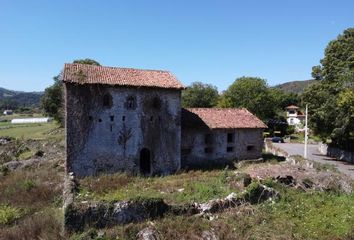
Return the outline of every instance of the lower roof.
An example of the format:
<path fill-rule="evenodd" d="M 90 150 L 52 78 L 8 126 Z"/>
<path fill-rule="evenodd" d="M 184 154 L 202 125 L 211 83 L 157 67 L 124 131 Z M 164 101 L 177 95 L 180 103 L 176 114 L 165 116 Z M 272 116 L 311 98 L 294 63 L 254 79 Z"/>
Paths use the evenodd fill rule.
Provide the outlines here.
<path fill-rule="evenodd" d="M 256 128 L 263 129 L 267 128 L 267 125 L 265 124 L 258 118 L 246 109 L 244 108 L 183 108 L 182 111 L 182 126 L 187 128 L 190 127 L 206 127 L 210 129 L 245 129 L 252 129 Z"/>

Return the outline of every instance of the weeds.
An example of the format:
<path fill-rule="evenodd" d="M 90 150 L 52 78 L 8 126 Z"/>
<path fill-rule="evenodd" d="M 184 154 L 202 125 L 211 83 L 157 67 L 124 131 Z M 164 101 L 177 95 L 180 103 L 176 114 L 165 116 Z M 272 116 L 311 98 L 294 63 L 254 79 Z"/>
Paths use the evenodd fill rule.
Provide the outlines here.
<path fill-rule="evenodd" d="M 34 214 L 29 216 L 24 219 L 17 225 L 12 226 L 7 228 L 0 229 L 0 240 L 16 240 L 39 239 L 62 240 L 66 239 L 61 235 L 62 231 L 62 227 L 61 223 L 60 218 L 57 213 L 51 210 Z"/>
<path fill-rule="evenodd" d="M 21 217 L 21 213 L 20 209 L 8 206 L 9 205 L 5 205 L 1 206 L 0 204 L 0 225 L 3 225 L 10 224 Z"/>

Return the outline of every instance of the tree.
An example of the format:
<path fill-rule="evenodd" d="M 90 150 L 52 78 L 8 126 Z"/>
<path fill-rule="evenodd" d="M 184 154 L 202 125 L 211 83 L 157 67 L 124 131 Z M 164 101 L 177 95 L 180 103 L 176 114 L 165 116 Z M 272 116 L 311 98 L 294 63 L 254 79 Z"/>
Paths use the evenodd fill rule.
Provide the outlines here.
<path fill-rule="evenodd" d="M 54 83 L 53 85 L 45 89 L 44 93 L 41 99 L 41 107 L 46 115 L 52 117 L 56 120 L 57 120 L 60 125 L 64 125 L 64 118 L 63 101 L 64 101 L 62 85 L 61 78 L 62 80 L 62 73 L 60 73 L 60 74 L 54 77 L 53 76 Z M 81 59 L 73 61 L 73 63 L 77 63 L 93 65 L 100 66 L 100 64 L 96 61 L 91 59 L 85 58 L 87 59 Z"/>
<path fill-rule="evenodd" d="M 199 82 L 194 82 L 185 90 L 183 90 L 182 95 L 182 106 L 185 107 L 213 107 L 217 104 L 219 97 L 218 91 L 216 87 L 210 84 L 206 84 Z"/>
<path fill-rule="evenodd" d="M 284 110 L 287 106 L 292 105 L 299 105 L 300 103 L 300 98 L 298 94 L 290 92 L 287 92 L 281 89 L 277 88 L 270 88 L 269 90 L 272 97 L 275 101 L 275 102 L 277 109 L 275 110 L 284 112 Z"/>
<path fill-rule="evenodd" d="M 325 57 L 320 61 L 321 65 L 313 67 L 313 76 L 318 76 L 319 81 L 307 88 L 303 95 L 303 101 L 309 105 L 310 124 L 315 133 L 321 136 L 324 140 L 330 138 L 333 145 L 344 149 L 351 150 L 354 148 L 354 129 L 353 98 L 354 88 L 354 28 L 350 28 L 346 30 L 334 40 L 329 43 L 325 50 Z"/>
<path fill-rule="evenodd" d="M 82 59 L 74 60 L 73 63 L 86 64 L 90 65 L 101 66 L 98 62 L 92 59 L 86 58 L 87 59 Z"/>
<path fill-rule="evenodd" d="M 276 110 L 276 105 L 275 100 L 270 91 L 267 85 L 266 80 L 260 78 L 254 77 L 242 77 L 237 79 L 236 79 L 234 83 L 230 85 L 226 91 L 223 94 L 218 104 L 221 107 L 243 107 L 247 109 L 251 112 L 256 115 L 263 120 L 266 120 L 274 117 Z"/>
<path fill-rule="evenodd" d="M 63 123 L 63 110 L 62 105 L 63 99 L 62 92 L 62 88 L 60 80 L 61 74 L 59 74 L 53 78 L 55 83 L 51 86 L 45 89 L 44 94 L 41 99 L 41 106 L 45 113 L 47 115 L 54 118 L 56 120 L 62 125 Z"/>

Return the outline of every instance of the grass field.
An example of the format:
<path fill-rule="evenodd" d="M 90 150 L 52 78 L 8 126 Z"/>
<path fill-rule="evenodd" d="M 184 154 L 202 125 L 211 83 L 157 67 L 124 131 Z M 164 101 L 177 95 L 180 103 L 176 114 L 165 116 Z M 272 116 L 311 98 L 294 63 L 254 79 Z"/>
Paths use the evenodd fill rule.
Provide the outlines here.
<path fill-rule="evenodd" d="M 58 128 L 58 124 L 54 122 L 50 122 L 52 123 L 19 124 L 4 123 L 0 123 L 0 137 L 11 137 L 19 139 L 48 139 L 60 137 L 54 134 L 52 135 L 48 135 L 48 133 Z"/>

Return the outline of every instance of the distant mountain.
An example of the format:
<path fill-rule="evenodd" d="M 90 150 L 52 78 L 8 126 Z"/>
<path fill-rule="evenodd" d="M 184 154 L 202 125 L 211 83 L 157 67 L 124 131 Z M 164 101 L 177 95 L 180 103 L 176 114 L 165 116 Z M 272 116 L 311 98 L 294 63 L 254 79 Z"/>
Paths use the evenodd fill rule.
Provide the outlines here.
<path fill-rule="evenodd" d="M 26 92 L 9 90 L 4 88 L 0 88 L 0 109 L 10 108 L 11 109 L 15 109 L 19 107 L 39 107 L 40 103 L 40 100 L 43 94 L 43 92 Z"/>
<path fill-rule="evenodd" d="M 307 87 L 312 84 L 316 82 L 316 80 L 312 79 L 313 80 L 295 81 L 288 82 L 274 86 L 274 88 L 278 88 L 287 92 L 296 93 L 302 93 L 306 87 Z"/>

